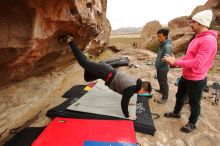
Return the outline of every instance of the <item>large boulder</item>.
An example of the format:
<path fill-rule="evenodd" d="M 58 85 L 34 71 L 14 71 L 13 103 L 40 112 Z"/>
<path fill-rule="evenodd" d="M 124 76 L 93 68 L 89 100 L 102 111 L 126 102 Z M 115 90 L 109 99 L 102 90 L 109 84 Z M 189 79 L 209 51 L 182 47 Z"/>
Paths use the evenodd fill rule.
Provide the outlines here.
<path fill-rule="evenodd" d="M 208 9 L 212 9 L 214 18 L 213 20 L 214 20 L 211 25 L 211 29 L 213 29 L 219 31 L 220 29 L 220 1 L 216 0 L 208 0 L 205 5 L 201 5 L 196 7 L 192 12 L 190 16 L 185 16 L 177 18 L 174 19 L 169 22 L 170 35 L 173 41 L 172 44 L 173 49 L 174 53 L 176 53 L 181 52 L 186 50 L 190 41 L 194 35 L 194 34 L 191 29 L 190 25 L 187 19 L 188 19 L 197 13 L 204 10 Z M 219 41 L 218 42 L 218 46 L 220 46 L 220 41 Z M 219 37 L 218 39 L 219 40 Z"/>
<path fill-rule="evenodd" d="M 168 26 L 170 31 L 171 31 L 181 28 L 189 27 L 190 24 L 188 19 L 190 18 L 186 16 L 180 16 L 182 17 L 175 18 L 168 22 Z"/>
<path fill-rule="evenodd" d="M 220 49 L 220 1 L 218 0 L 208 0 L 208 2 L 204 5 L 207 7 L 211 8 L 213 10 L 214 14 L 215 21 L 213 22 L 211 27 L 213 28 L 211 29 L 214 29 L 218 31 L 218 49 Z"/>
<path fill-rule="evenodd" d="M 172 41 L 172 45 L 173 53 L 175 54 L 179 52 L 184 51 L 187 47 L 190 40 L 193 36 L 194 34 L 191 29 L 188 18 L 190 17 L 184 16 L 180 17 L 179 17 L 172 20 L 168 23 L 169 31 L 170 31 L 170 35 L 169 35 Z"/>
<path fill-rule="evenodd" d="M 172 42 L 172 47 L 174 54 L 185 51 L 187 48 L 190 41 L 193 37 L 195 35 L 190 26 L 189 20 L 192 16 L 198 12 L 208 9 L 212 9 L 213 13 L 214 13 L 213 22 L 211 25 L 211 29 L 218 30 L 220 35 L 220 1 L 218 0 L 208 0 L 205 5 L 201 5 L 196 7 L 192 12 L 190 16 L 181 16 L 170 21 L 169 20 L 168 27 L 170 32 L 169 37 L 171 38 Z M 141 36 L 139 40 L 138 41 L 134 43 L 134 47 L 137 48 L 145 48 L 149 49 L 149 47 L 156 47 L 157 39 L 156 35 L 156 31 L 161 28 L 161 27 L 158 21 L 154 21 L 146 24 L 142 32 L 141 31 Z M 220 46 L 220 36 L 218 39 L 218 46 Z"/>
<path fill-rule="evenodd" d="M 218 0 L 208 0 L 205 5 L 202 6 L 198 6 L 192 11 L 191 16 L 192 16 L 198 12 L 203 10 L 210 9 L 213 11 L 213 22 L 211 24 L 210 28 L 218 31 L 218 49 L 220 49 L 220 1 Z"/>
<path fill-rule="evenodd" d="M 208 0 L 205 5 L 205 6 L 216 9 L 218 7 L 220 6 L 220 1 L 218 0 Z M 218 9 L 219 9 L 220 8 L 218 8 Z"/>
<path fill-rule="evenodd" d="M 172 40 L 172 49 L 174 54 L 178 54 L 177 53 L 185 51 L 187 49 L 189 42 L 192 38 L 194 34 L 191 30 L 191 28 L 189 27 L 185 27 L 183 28 L 179 28 L 181 29 L 174 30 L 170 32 L 170 36 Z"/>
<path fill-rule="evenodd" d="M 162 26 L 159 21 L 151 21 L 147 23 L 146 23 L 142 31 L 141 30 L 140 39 L 136 42 L 135 42 L 134 46 L 135 48 L 150 49 L 157 44 L 158 44 L 157 33 L 158 30 L 162 28 Z"/>
<path fill-rule="evenodd" d="M 2 85 L 14 81 L 19 81 L 31 76 L 34 76 L 38 75 L 62 65 L 68 62 L 72 59 L 72 53 L 66 53 L 70 51 L 67 45 L 60 45 L 57 41 L 58 36 L 63 34 L 72 33 L 79 48 L 91 50 L 95 53 L 106 45 L 108 44 L 111 28 L 110 24 L 106 17 L 106 9 L 107 1 L 91 0 L 71 1 L 49 0 L 27 0 L 7 1 L 1 1 L 0 10 L 0 69 L 0 85 Z"/>

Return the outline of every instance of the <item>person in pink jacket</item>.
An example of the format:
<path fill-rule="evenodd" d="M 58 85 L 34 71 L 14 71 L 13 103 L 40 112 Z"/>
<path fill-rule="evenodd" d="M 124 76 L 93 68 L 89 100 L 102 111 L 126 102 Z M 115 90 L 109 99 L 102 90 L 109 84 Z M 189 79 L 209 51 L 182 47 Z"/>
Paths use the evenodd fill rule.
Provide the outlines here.
<path fill-rule="evenodd" d="M 207 75 L 209 70 L 212 66 L 215 57 L 217 52 L 217 37 L 218 35 L 216 31 L 210 30 L 208 29 L 212 20 L 213 15 L 211 10 L 204 10 L 194 15 L 190 21 L 190 25 L 193 31 L 195 32 L 196 36 L 190 43 L 187 50 L 186 55 L 176 60 L 173 55 L 171 56 L 166 54 L 162 59 L 164 61 L 168 64 L 174 66 L 178 66 L 182 68 L 182 75 L 179 82 L 178 89 L 176 95 L 176 101 L 175 106 L 173 112 L 169 112 L 164 114 L 165 117 L 170 118 L 179 118 L 181 117 L 180 113 L 184 104 L 184 98 L 186 94 L 188 95 L 191 112 L 188 123 L 179 130 L 183 132 L 189 133 L 196 128 L 196 123 L 198 120 L 200 113 L 200 103 L 202 95 L 202 91 L 207 83 Z"/>

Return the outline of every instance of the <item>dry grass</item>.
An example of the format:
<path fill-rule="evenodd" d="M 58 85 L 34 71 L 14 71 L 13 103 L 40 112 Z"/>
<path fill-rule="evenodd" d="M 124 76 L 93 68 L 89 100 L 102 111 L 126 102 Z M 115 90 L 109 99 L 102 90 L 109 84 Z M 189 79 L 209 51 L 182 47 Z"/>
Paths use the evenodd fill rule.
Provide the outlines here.
<path fill-rule="evenodd" d="M 91 59 L 94 60 L 92 61 L 99 62 L 101 60 L 105 60 L 109 59 L 110 55 L 111 57 L 113 52 L 112 51 L 108 49 L 104 49 L 104 51 L 97 56 Z"/>
<path fill-rule="evenodd" d="M 137 41 L 139 38 L 139 34 L 132 34 L 130 35 L 115 35 L 110 37 L 110 40 L 109 45 L 114 45 L 119 48 L 129 47 L 133 46 L 133 43 Z"/>

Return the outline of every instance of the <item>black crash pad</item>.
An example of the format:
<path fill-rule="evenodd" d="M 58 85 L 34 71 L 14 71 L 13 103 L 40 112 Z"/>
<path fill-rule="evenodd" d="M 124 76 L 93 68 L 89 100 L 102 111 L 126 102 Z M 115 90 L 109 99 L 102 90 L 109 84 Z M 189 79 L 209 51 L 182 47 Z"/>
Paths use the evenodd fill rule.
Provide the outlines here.
<path fill-rule="evenodd" d="M 60 117 L 75 118 L 94 119 L 110 119 L 108 120 L 124 119 L 122 118 L 114 117 L 110 116 L 94 114 L 90 113 L 75 111 L 65 109 L 79 99 L 82 95 L 78 94 L 74 94 L 76 95 L 73 99 L 73 96 L 65 101 L 59 105 L 49 110 L 48 110 L 46 115 L 51 118 Z M 136 112 L 137 118 L 134 122 L 135 129 L 137 132 L 141 132 L 147 134 L 154 135 L 155 131 L 156 131 L 152 118 L 150 111 L 148 100 L 148 98 L 146 97 L 138 97 L 137 102 L 137 108 Z M 74 89 L 72 88 L 66 93 L 73 93 L 71 89 Z M 77 92 L 81 92 L 83 91 L 79 91 Z"/>
<path fill-rule="evenodd" d="M 44 129 L 46 127 L 29 127 L 27 128 L 26 128 L 17 133 L 14 133 L 16 134 L 3 145 L 4 146 L 31 146 L 31 145 L 34 141 L 40 134 Z"/>
<path fill-rule="evenodd" d="M 86 93 L 87 93 L 87 91 L 83 89 L 87 86 L 85 85 L 76 85 L 74 86 L 69 90 L 61 97 L 65 98 L 69 98 L 73 99 L 79 97 L 80 97 Z"/>

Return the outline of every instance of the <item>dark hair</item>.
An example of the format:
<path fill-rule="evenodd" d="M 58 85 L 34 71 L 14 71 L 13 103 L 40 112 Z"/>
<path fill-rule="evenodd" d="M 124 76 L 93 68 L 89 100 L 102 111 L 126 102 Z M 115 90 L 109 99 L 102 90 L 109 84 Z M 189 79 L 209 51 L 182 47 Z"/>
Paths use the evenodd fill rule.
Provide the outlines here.
<path fill-rule="evenodd" d="M 163 28 L 159 30 L 158 29 L 157 34 L 162 34 L 167 37 L 169 33 L 169 31 L 170 30 L 166 29 Z"/>
<path fill-rule="evenodd" d="M 146 91 L 150 93 L 151 93 L 152 89 L 151 83 L 146 81 L 144 81 L 143 80 L 142 85 L 141 87 Z"/>

